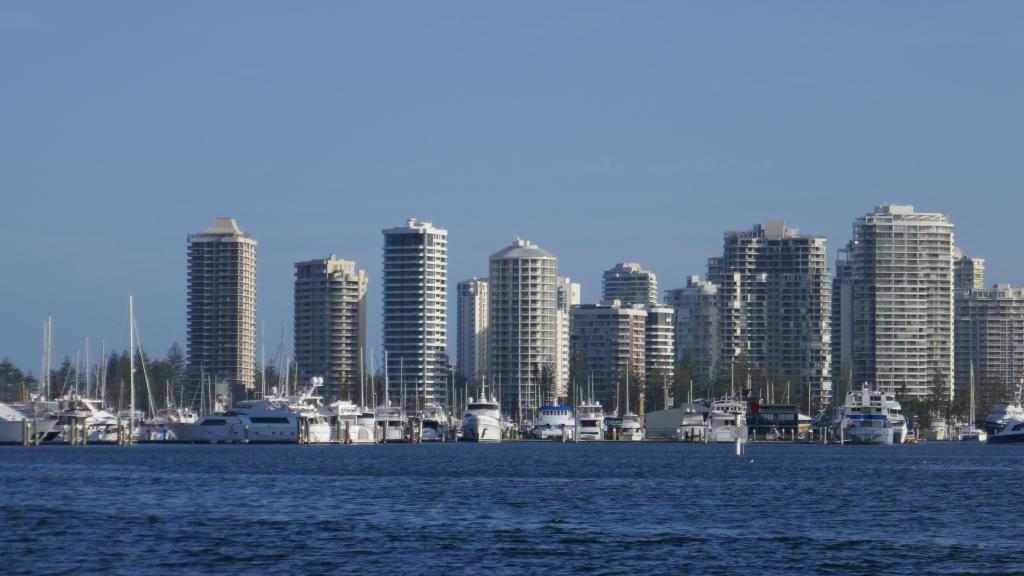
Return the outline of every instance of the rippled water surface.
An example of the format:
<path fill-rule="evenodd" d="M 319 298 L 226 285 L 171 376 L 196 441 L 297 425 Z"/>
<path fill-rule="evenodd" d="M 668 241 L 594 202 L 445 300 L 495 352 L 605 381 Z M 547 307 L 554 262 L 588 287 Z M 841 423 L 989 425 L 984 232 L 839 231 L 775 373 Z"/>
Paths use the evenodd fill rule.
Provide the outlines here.
<path fill-rule="evenodd" d="M 742 459 L 728 445 L 511 443 L 484 445 L 450 444 L 351 446 L 206 446 L 174 445 L 0 448 L 0 572 L 49 574 L 94 573 L 166 574 L 253 573 L 473 574 L 572 573 L 702 574 L 845 573 L 941 574 L 1024 573 L 1024 446 L 935 443 L 890 448 L 752 444 Z"/>

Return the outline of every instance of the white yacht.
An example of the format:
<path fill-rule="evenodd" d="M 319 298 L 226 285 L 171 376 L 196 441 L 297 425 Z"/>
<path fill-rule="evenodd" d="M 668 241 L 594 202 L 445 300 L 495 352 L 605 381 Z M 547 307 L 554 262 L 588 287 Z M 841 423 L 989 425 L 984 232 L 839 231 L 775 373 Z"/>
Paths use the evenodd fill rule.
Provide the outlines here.
<path fill-rule="evenodd" d="M 449 423 L 443 407 L 433 403 L 427 403 L 420 416 L 422 436 L 421 441 L 444 441 L 449 433 Z"/>
<path fill-rule="evenodd" d="M 624 441 L 642 441 L 644 438 L 644 432 L 639 415 L 629 412 L 621 418 L 620 439 Z"/>
<path fill-rule="evenodd" d="M 704 411 L 695 409 L 691 403 L 683 412 L 677 431 L 677 440 L 687 442 L 703 442 L 707 436 L 708 428 Z"/>
<path fill-rule="evenodd" d="M 906 443 L 911 440 L 910 427 L 905 417 L 902 413 L 902 405 L 895 399 L 895 395 L 891 393 L 882 393 L 882 403 L 888 411 L 888 418 L 893 430 L 893 444 L 900 444 Z"/>
<path fill-rule="evenodd" d="M 375 418 L 377 426 L 377 436 L 380 441 L 385 442 L 403 442 L 409 439 L 406 432 L 407 420 L 404 409 L 400 407 L 388 405 L 378 407 L 375 412 Z"/>
<path fill-rule="evenodd" d="M 533 437 L 538 439 L 573 440 L 576 432 L 576 424 L 572 408 L 568 406 L 541 406 L 533 428 Z"/>
<path fill-rule="evenodd" d="M 215 413 L 199 417 L 195 422 L 188 422 L 166 423 L 169 441 L 200 443 L 241 443 L 248 442 L 248 430 L 250 423 L 248 418 L 236 413 L 227 413 L 219 414 Z M 292 429 L 294 435 L 291 441 L 297 441 L 297 420 Z"/>
<path fill-rule="evenodd" d="M 477 401 L 469 400 L 463 417 L 462 426 L 463 433 L 462 440 L 473 442 L 500 442 L 502 438 L 502 426 L 499 402 L 485 397 Z"/>
<path fill-rule="evenodd" d="M 894 428 L 889 416 L 890 402 L 885 398 L 892 395 L 872 390 L 866 382 L 860 391 L 854 391 L 849 393 L 838 417 L 839 436 L 844 443 L 859 444 L 890 445 L 894 444 Z"/>
<path fill-rule="evenodd" d="M 179 422 L 165 424 L 170 437 L 179 442 L 240 443 L 293 443 L 299 441 L 300 415 L 292 410 L 289 401 L 279 398 L 266 398 L 259 400 L 244 400 L 237 403 L 232 409 L 222 413 L 202 416 L 192 423 Z M 309 436 L 319 442 L 327 442 L 330 438 L 330 425 L 325 420 L 313 423 L 309 428 Z"/>
<path fill-rule="evenodd" d="M 355 444 L 373 443 L 376 441 L 374 428 L 375 424 L 375 416 L 373 412 L 367 409 L 361 409 L 351 402 L 347 401 L 338 401 L 331 406 L 337 420 L 336 432 L 332 437 L 332 441 L 337 442 Z M 338 437 L 339 433 L 342 437 Z"/>
<path fill-rule="evenodd" d="M 25 433 L 27 432 L 29 441 L 33 442 L 44 439 L 56 425 L 58 421 L 55 417 L 49 416 L 30 418 L 6 404 L 0 403 L 0 443 L 22 443 L 25 439 Z"/>
<path fill-rule="evenodd" d="M 709 419 L 709 438 L 710 442 L 725 443 L 746 442 L 748 438 L 748 430 L 746 422 L 746 403 L 742 398 L 724 397 L 711 403 Z"/>
<path fill-rule="evenodd" d="M 63 442 L 72 442 L 72 425 L 80 427 L 84 424 L 88 441 L 104 441 L 111 427 L 116 428 L 118 421 L 118 417 L 104 409 L 102 401 L 95 399 L 87 399 L 73 392 L 67 396 L 58 400 L 59 420 L 53 430 Z"/>
<path fill-rule="evenodd" d="M 987 443 L 991 444 L 1006 443 L 1019 443 L 1024 442 L 1024 420 L 1021 419 L 1011 418 L 998 433 L 987 437 Z"/>
<path fill-rule="evenodd" d="M 995 404 L 987 415 L 983 427 L 985 432 L 990 436 L 997 434 L 1005 427 L 1010 420 L 1024 421 L 1024 408 L 1021 397 L 1022 392 L 1022 388 L 1018 385 L 1012 400 L 1004 403 Z"/>
<path fill-rule="evenodd" d="M 928 433 L 928 440 L 935 441 L 944 441 L 949 439 L 948 422 L 944 416 L 936 414 L 932 416 Z"/>
<path fill-rule="evenodd" d="M 598 441 L 604 439 L 605 429 L 605 414 L 599 401 L 589 400 L 581 403 L 578 410 L 578 429 L 579 440 L 584 441 Z"/>

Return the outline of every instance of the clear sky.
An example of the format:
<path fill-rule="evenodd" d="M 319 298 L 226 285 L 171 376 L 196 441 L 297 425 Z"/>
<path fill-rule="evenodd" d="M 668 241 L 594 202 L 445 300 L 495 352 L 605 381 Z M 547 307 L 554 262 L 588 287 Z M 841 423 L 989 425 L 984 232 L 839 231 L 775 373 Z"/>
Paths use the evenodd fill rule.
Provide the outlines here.
<path fill-rule="evenodd" d="M 127 296 L 134 293 L 143 345 L 161 356 L 173 341 L 185 342 L 186 234 L 204 230 L 217 216 L 231 216 L 258 241 L 258 311 L 275 349 L 282 325 L 290 332 L 292 263 L 335 253 L 366 268 L 370 276 L 370 341 L 379 347 L 381 230 L 417 216 L 449 230 L 452 313 L 456 281 L 487 272 L 487 257 L 519 235 L 560 256 L 560 272 L 583 284 L 584 302 L 599 299 L 601 271 L 625 259 L 657 272 L 661 289 L 682 285 L 687 274 L 704 274 L 706 258 L 720 252 L 722 232 L 773 219 L 828 238 L 832 255 L 849 238 L 852 219 L 887 201 L 951 215 L 960 247 L 988 261 L 988 282 L 1024 283 L 1020 236 L 1024 174 L 1024 2 L 599 2 L 0 2 L 0 262 L 0 354 L 38 373 L 42 322 L 51 311 L 55 317 L 55 357 L 73 354 L 85 337 L 127 347 Z M 448 340 L 454 354 L 454 313 Z"/>

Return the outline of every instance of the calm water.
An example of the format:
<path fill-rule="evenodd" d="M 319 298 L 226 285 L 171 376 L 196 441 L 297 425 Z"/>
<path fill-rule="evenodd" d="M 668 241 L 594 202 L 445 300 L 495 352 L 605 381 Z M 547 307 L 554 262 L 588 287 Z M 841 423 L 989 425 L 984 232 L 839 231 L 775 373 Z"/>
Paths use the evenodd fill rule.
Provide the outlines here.
<path fill-rule="evenodd" d="M 506 573 L 634 573 L 647 574 L 884 573 L 907 574 L 1024 573 L 1023 506 L 1024 446 L 936 443 L 888 448 L 751 444 L 744 459 L 735 458 L 732 446 L 508 443 L 500 445 L 270 446 L 0 447 L 0 573 L 66 574 L 92 572 L 143 574 L 249 572 L 401 574 Z"/>

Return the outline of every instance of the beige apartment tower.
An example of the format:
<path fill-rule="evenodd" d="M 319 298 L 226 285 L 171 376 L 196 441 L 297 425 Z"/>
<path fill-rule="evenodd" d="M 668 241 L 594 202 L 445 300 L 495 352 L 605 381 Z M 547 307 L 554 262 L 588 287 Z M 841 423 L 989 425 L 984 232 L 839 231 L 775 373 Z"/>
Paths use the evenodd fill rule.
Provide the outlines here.
<path fill-rule="evenodd" d="M 202 379 L 251 392 L 255 385 L 256 311 L 256 241 L 240 230 L 233 218 L 218 218 L 204 233 L 188 235 L 188 276 L 187 307 L 188 327 L 187 340 L 189 393 L 197 391 Z"/>
<path fill-rule="evenodd" d="M 324 377 L 323 395 L 328 401 L 343 400 L 359 400 L 358 393 L 360 381 L 360 356 L 366 345 L 366 302 L 367 276 L 364 270 L 357 270 L 355 262 L 339 259 L 333 255 L 326 259 L 295 263 L 294 308 L 294 351 L 301 381 L 306 382 L 312 376 Z"/>

